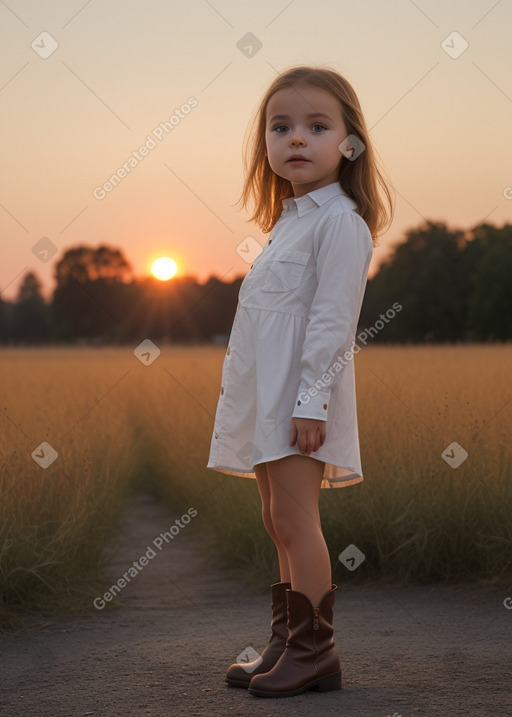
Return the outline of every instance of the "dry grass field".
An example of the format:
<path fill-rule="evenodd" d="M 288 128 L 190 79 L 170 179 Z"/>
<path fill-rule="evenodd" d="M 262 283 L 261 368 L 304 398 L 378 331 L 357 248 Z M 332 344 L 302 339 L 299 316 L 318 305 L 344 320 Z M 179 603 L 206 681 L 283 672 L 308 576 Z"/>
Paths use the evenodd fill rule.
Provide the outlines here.
<path fill-rule="evenodd" d="M 193 528 L 203 532 L 205 548 L 223 563 L 264 584 L 277 576 L 274 549 L 261 524 L 257 486 L 254 480 L 225 475 L 206 468 L 225 347 L 161 347 L 161 355 L 149 366 L 143 365 L 129 348 L 78 348 L 4 349 L 0 351 L 2 382 L 0 472 L 0 620 L 8 624 L 16 609 L 49 611 L 88 610 L 102 583 L 102 553 L 134 489 L 151 490 L 169 506 L 184 513 L 192 506 L 199 512 Z M 456 581 L 500 581 L 512 576 L 512 399 L 509 376 L 511 345 L 365 347 L 355 358 L 361 451 L 365 480 L 357 486 L 321 492 L 321 515 L 337 581 L 379 579 L 405 582 Z M 365 554 L 365 560 L 355 573 L 348 573 L 336 558 L 352 542 Z M 457 468 L 452 466 L 465 455 L 455 442 L 469 455 Z"/>

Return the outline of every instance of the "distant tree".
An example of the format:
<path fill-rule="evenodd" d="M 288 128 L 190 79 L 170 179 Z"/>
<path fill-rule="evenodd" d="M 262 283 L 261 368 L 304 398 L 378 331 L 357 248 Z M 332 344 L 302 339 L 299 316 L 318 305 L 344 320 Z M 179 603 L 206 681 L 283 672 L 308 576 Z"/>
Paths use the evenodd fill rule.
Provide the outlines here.
<path fill-rule="evenodd" d="M 229 334 L 236 310 L 238 301 L 238 293 L 244 277 L 238 276 L 230 283 L 225 283 L 216 277 L 211 276 L 202 288 L 204 299 L 201 303 L 201 310 L 197 320 L 203 337 L 211 340 L 215 334 Z"/>
<path fill-rule="evenodd" d="M 505 225 L 501 228 L 485 224 L 466 231 L 448 228 L 444 222 L 427 221 L 418 227 L 409 230 L 367 286 L 357 331 L 371 327 L 397 302 L 403 307 L 381 327 L 371 342 L 389 341 L 406 342 L 480 340 L 512 340 L 512 281 L 512 225 Z M 199 284 L 193 276 L 177 277 L 168 282 L 160 282 L 150 277 L 135 281 L 130 265 L 119 249 L 103 245 L 96 248 L 81 246 L 70 248 L 55 266 L 56 287 L 50 307 L 52 335 L 61 340 L 85 339 L 136 344 L 147 338 L 160 342 L 186 342 L 207 341 L 230 332 L 243 276 L 238 276 L 229 284 L 212 275 L 205 284 Z M 28 273 L 21 286 L 16 304 L 0 300 L 0 340 L 41 341 L 50 335 L 47 313 L 37 277 Z"/>
<path fill-rule="evenodd" d="M 175 278 L 168 282 L 160 282 L 152 278 L 148 278 L 139 282 L 140 290 L 140 301 L 135 313 L 132 317 L 139 337 L 152 337 L 172 342 L 183 342 L 204 340 L 209 337 L 208 329 L 205 330 L 203 318 L 208 309 L 211 299 L 204 286 L 198 284 L 195 278 L 190 276 Z"/>
<path fill-rule="evenodd" d="M 125 339 L 128 331 L 125 325 L 125 313 L 129 306 L 128 296 L 133 293 L 130 289 L 133 279 L 132 269 L 120 250 L 103 245 L 96 248 L 80 246 L 68 250 L 57 264 L 55 270 L 56 288 L 53 295 L 52 314 L 57 327 L 57 335 L 63 339 L 74 339 L 81 338 L 119 341 Z"/>
<path fill-rule="evenodd" d="M 461 260 L 466 243 L 465 232 L 458 230 L 450 231 L 444 223 L 427 222 L 418 228 L 407 232 L 406 241 L 398 245 L 373 279 L 368 284 L 363 315 L 366 322 L 371 325 L 397 301 L 403 308 L 385 327 L 375 340 L 418 341 L 450 341 L 463 340 L 465 335 L 467 302 L 471 284 L 470 279 Z"/>
<path fill-rule="evenodd" d="M 7 305 L 0 295 L 0 341 L 5 342 L 8 337 L 7 312 Z"/>
<path fill-rule="evenodd" d="M 106 283 L 127 283 L 133 280 L 133 273 L 130 265 L 119 249 L 102 245 L 96 249 L 86 246 L 80 246 L 68 250 L 56 265 L 55 274 L 57 285 L 62 286 L 74 279 L 83 284 L 100 280 Z"/>
<path fill-rule="evenodd" d="M 13 306 L 10 333 L 11 337 L 18 341 L 26 343 L 43 343 L 51 338 L 51 330 L 48 313 L 48 308 L 41 293 L 41 283 L 33 272 L 29 272 L 24 277 L 20 286 L 16 302 Z"/>
<path fill-rule="evenodd" d="M 476 340 L 488 341 L 503 340 L 512 340 L 512 225 L 506 224 L 501 229 L 491 225 L 483 225 L 473 230 L 473 239 L 467 245 L 465 264 L 470 272 L 471 290 L 468 304 L 467 327 Z"/>

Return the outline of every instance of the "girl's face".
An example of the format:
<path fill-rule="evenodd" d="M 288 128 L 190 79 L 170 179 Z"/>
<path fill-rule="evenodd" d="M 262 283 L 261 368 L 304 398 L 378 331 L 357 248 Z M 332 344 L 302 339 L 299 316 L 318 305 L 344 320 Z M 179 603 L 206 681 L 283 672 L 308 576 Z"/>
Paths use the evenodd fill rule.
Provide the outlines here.
<path fill-rule="evenodd" d="M 281 177 L 291 182 L 295 197 L 300 196 L 338 180 L 340 164 L 343 158 L 338 146 L 348 135 L 339 100 L 327 90 L 308 85 L 282 89 L 273 94 L 267 105 L 265 138 L 269 164 L 273 171 Z M 295 155 L 300 155 L 304 160 L 293 160 Z"/>

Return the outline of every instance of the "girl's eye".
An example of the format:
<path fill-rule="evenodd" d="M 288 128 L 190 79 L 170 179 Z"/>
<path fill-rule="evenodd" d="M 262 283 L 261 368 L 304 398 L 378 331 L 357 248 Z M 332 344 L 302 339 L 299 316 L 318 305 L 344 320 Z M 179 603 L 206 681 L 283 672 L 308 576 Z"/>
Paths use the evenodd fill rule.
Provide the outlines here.
<path fill-rule="evenodd" d="M 315 124 L 314 126 L 313 124 L 313 128 L 320 128 L 320 130 L 324 130 L 327 128 L 320 124 Z"/>
<path fill-rule="evenodd" d="M 284 125 L 279 125 L 275 127 L 274 126 L 274 131 L 277 131 L 278 133 L 282 133 L 278 130 L 282 129 L 286 130 L 288 128 Z"/>

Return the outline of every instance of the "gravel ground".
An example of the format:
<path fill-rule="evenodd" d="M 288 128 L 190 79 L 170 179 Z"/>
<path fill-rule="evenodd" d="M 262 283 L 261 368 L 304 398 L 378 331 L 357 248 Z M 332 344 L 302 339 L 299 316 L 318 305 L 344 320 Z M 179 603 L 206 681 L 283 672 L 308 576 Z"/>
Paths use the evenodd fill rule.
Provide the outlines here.
<path fill-rule="evenodd" d="M 512 595 L 512 589 L 425 587 L 398 588 L 341 586 L 336 595 L 335 636 L 342 663 L 343 690 L 324 694 L 312 692 L 286 699 L 263 699 L 250 696 L 245 690 L 229 688 L 224 683 L 225 670 L 248 645 L 260 651 L 269 640 L 270 594 L 253 594 L 244 585 L 214 569 L 201 552 L 200 525 L 191 521 L 122 591 L 123 610 L 95 610 L 91 617 L 41 618 L 41 625 L 1 636 L 0 714 L 4 717 L 102 717 L 199 715 L 281 716 L 406 717 L 418 715 L 505 717 L 512 714 L 512 609 L 506 609 L 503 601 Z M 109 572 L 114 583 L 175 518 L 147 496 L 140 496 L 128 509 L 118 541 L 119 550 Z"/>

